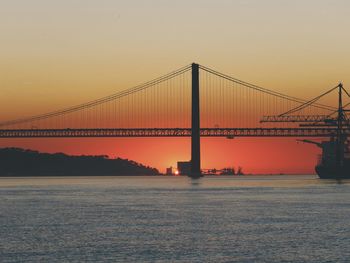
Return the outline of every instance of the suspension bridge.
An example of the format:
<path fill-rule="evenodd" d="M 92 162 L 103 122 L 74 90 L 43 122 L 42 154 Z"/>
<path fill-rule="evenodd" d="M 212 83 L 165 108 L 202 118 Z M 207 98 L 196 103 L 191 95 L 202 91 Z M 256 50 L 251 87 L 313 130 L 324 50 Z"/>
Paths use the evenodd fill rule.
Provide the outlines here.
<path fill-rule="evenodd" d="M 310 100 L 301 99 L 246 82 L 201 65 L 193 63 L 156 79 L 126 90 L 95 100 L 47 113 L 0 122 L 0 138 L 54 138 L 77 137 L 191 137 L 191 161 L 192 177 L 197 177 L 201 175 L 200 157 L 200 137 L 224 137 L 231 139 L 238 137 L 333 137 L 340 131 L 343 136 L 350 136 L 349 122 L 346 113 L 346 108 L 350 103 L 343 105 L 333 105 L 334 101 L 326 98 L 337 91 L 344 91 L 349 98 L 349 95 L 341 84 Z M 341 128 L 336 124 L 340 109 L 342 115 Z"/>

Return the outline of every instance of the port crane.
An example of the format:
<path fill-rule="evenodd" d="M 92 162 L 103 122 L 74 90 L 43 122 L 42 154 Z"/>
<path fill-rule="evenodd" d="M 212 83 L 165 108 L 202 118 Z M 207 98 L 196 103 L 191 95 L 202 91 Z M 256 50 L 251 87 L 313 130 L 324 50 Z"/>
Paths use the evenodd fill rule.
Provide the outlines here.
<path fill-rule="evenodd" d="M 317 97 L 279 115 L 273 116 L 263 116 L 260 122 L 262 123 L 273 122 L 287 122 L 298 123 L 300 127 L 336 127 L 336 133 L 331 135 L 330 141 L 318 142 L 307 140 L 297 140 L 299 141 L 316 145 L 322 149 L 322 158 L 327 158 L 333 162 L 339 170 L 343 165 L 345 155 L 349 154 L 348 142 L 345 130 L 350 128 L 350 120 L 347 114 L 350 110 L 346 108 L 350 103 L 343 105 L 343 100 L 344 92 L 349 98 L 350 95 L 344 88 L 342 83 L 338 83 L 340 84 Z M 317 103 L 318 100 L 336 90 L 338 91 L 338 106 L 330 115 L 295 115 L 295 113 L 299 112 L 303 109 Z"/>

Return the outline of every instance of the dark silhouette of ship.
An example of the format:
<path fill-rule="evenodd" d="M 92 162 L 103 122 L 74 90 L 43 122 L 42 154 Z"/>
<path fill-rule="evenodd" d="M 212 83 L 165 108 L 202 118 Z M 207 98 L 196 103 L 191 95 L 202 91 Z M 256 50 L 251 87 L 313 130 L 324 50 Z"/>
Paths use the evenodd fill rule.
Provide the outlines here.
<path fill-rule="evenodd" d="M 343 91 L 349 96 L 349 93 L 344 89 L 341 83 L 337 86 L 338 90 L 338 110 L 334 113 L 338 113 L 336 118 L 327 118 L 318 123 L 314 123 L 315 126 L 319 126 L 336 127 L 336 132 L 331 137 L 329 141 L 316 142 L 308 140 L 301 140 L 302 142 L 314 144 L 322 149 L 322 153 L 319 157 L 318 163 L 315 168 L 316 172 L 321 179 L 350 179 L 350 154 L 349 143 L 346 131 L 350 126 L 350 122 L 347 116 L 346 112 L 348 112 L 343 105 Z"/>
<path fill-rule="evenodd" d="M 323 147 L 322 155 L 319 162 L 315 168 L 316 172 L 321 179 L 350 179 L 350 156 L 349 152 L 348 143 L 344 143 L 344 147 L 342 147 L 342 152 L 340 153 L 344 156 L 341 157 L 340 163 L 337 163 L 337 158 L 333 158 L 336 156 L 334 152 L 336 149 L 336 140 L 332 140 L 327 142 L 322 143 L 326 143 L 324 149 Z"/>
<path fill-rule="evenodd" d="M 322 149 L 322 153 L 319 157 L 318 162 L 315 168 L 316 172 L 321 179 L 343 179 L 350 178 L 350 156 L 349 141 L 342 141 L 340 150 L 340 163 L 338 163 L 337 156 L 337 137 L 333 137 L 328 141 L 317 142 L 308 140 L 301 140 L 302 142 L 314 144 Z"/>

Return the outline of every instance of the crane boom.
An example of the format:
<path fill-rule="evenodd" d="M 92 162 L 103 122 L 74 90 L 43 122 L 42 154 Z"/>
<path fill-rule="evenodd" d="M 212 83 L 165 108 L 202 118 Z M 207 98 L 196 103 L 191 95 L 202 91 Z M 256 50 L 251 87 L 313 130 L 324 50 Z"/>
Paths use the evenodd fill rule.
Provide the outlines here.
<path fill-rule="evenodd" d="M 297 141 L 305 143 L 313 144 L 321 148 L 323 148 L 322 145 L 322 143 L 317 142 L 309 140 L 303 139 L 305 140 L 297 140 Z"/>
<path fill-rule="evenodd" d="M 261 123 L 268 122 L 300 122 L 322 122 L 333 121 L 333 119 L 326 115 L 285 115 L 283 116 L 263 116 L 261 120 L 260 121 Z"/>

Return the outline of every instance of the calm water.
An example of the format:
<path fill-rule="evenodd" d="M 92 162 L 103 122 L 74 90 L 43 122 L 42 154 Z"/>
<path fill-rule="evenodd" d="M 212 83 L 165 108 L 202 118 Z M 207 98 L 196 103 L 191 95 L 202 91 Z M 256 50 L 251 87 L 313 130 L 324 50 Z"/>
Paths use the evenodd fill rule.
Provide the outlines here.
<path fill-rule="evenodd" d="M 256 176 L 233 178 L 206 178 L 194 181 L 187 178 L 116 177 L 88 178 L 0 178 L 0 262 L 187 262 L 335 262 L 350 262 L 350 182 L 322 181 L 313 176 Z"/>

